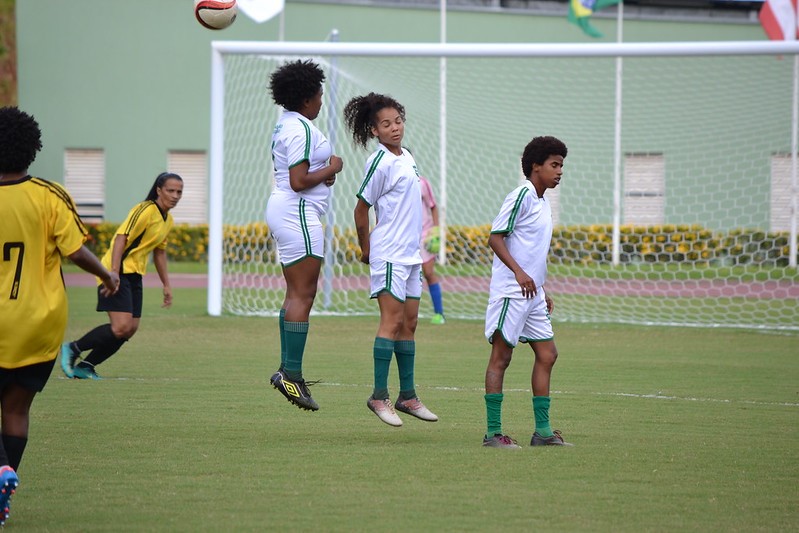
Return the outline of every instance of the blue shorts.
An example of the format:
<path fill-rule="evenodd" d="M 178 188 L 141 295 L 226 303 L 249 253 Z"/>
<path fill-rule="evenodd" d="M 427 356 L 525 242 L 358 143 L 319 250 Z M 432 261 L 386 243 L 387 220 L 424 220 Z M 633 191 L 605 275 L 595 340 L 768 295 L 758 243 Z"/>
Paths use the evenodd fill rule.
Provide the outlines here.
<path fill-rule="evenodd" d="M 134 318 L 141 318 L 143 299 L 143 289 L 142 276 L 139 274 L 124 274 L 120 276 L 120 283 L 118 292 L 112 296 L 106 297 L 101 294 L 102 285 L 98 286 L 97 291 L 98 296 L 97 311 L 131 313 Z"/>

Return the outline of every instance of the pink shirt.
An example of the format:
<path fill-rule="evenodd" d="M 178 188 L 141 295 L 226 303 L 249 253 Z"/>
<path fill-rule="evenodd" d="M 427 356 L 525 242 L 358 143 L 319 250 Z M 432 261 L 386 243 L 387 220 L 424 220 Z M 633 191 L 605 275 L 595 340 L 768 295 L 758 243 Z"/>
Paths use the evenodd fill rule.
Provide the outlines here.
<path fill-rule="evenodd" d="M 437 206 L 431 186 L 424 176 L 420 176 L 420 182 L 421 196 L 423 207 L 422 232 L 423 236 L 427 235 L 429 231 L 434 225 L 431 210 Z"/>

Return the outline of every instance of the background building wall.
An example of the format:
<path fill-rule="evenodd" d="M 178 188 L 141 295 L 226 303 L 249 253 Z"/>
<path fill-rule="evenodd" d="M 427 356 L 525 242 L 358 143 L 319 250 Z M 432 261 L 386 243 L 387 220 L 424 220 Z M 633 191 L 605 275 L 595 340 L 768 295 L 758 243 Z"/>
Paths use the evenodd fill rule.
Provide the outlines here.
<path fill-rule="evenodd" d="M 139 0 L 132 2 L 101 0 L 27 0 L 17 3 L 17 35 L 20 107 L 35 115 L 42 128 L 44 148 L 30 172 L 55 181 L 63 181 L 65 149 L 100 148 L 106 152 L 106 220 L 120 221 L 134 199 L 143 199 L 155 176 L 165 169 L 168 151 L 206 151 L 209 145 L 210 49 L 211 40 L 278 40 L 279 22 L 277 18 L 258 26 L 242 14 L 232 27 L 220 32 L 207 31 L 195 21 L 190 0 Z M 439 14 L 436 9 L 391 7 L 288 1 L 285 13 L 285 40 L 324 41 L 332 29 L 338 29 L 340 41 L 369 42 L 437 42 L 439 38 Z M 448 12 L 448 42 L 595 42 L 562 17 L 497 11 L 469 11 L 459 9 Z M 625 22 L 624 41 L 764 40 L 762 29 L 756 22 L 727 23 L 633 20 Z M 593 24 L 606 34 L 604 41 L 615 40 L 615 20 L 599 16 Z M 269 97 L 263 79 L 263 98 Z"/>

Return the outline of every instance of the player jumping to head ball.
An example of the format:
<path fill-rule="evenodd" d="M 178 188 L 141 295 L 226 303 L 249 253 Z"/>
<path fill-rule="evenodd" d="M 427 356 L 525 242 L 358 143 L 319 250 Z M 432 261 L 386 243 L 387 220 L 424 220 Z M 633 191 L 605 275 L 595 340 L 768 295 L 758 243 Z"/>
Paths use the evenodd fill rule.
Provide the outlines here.
<path fill-rule="evenodd" d="M 343 167 L 342 159 L 333 154 L 331 145 L 323 134 L 311 122 L 319 116 L 322 105 L 324 73 L 317 64 L 309 60 L 298 60 L 284 64 L 270 75 L 270 88 L 274 102 L 283 107 L 284 111 L 274 129 L 272 140 L 272 152 L 275 186 L 266 206 L 266 221 L 279 253 L 282 270 L 286 283 L 285 298 L 279 313 L 279 326 L 281 350 L 281 362 L 279 368 L 271 377 L 270 382 L 290 402 L 302 409 L 315 411 L 320 408 L 311 395 L 302 373 L 302 366 L 309 325 L 310 313 L 315 299 L 324 250 L 324 234 L 321 220 L 327 210 L 332 186 Z"/>
<path fill-rule="evenodd" d="M 498 214 L 493 222 L 488 243 L 494 254 L 488 306 L 486 311 L 485 334 L 492 346 L 490 359 L 485 374 L 485 401 L 487 416 L 487 430 L 482 446 L 515 449 L 519 448 L 515 441 L 503 433 L 501 419 L 504 374 L 511 361 L 514 348 L 518 343 L 529 343 L 535 356 L 531 379 L 533 395 L 532 402 L 535 424 L 531 445 L 568 445 L 557 430 L 553 431 L 549 423 L 550 389 L 551 373 L 558 355 L 550 318 L 554 303 L 545 292 L 547 260 L 552 234 L 552 220 L 550 204 L 544 197 L 545 190 L 554 188 L 559 184 L 567 151 L 566 145 L 555 137 L 535 137 L 525 148 L 521 159 L 522 171 L 528 180 L 507 195 Z"/>

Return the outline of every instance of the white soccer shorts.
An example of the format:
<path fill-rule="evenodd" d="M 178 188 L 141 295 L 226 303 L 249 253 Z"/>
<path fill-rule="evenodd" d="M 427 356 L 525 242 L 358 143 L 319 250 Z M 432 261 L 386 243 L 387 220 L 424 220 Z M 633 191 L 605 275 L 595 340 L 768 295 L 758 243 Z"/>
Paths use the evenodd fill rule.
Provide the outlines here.
<path fill-rule="evenodd" d="M 302 198 L 287 199 L 283 198 L 278 201 L 273 197 L 266 207 L 266 222 L 272 236 L 276 243 L 281 265 L 286 267 L 308 257 L 324 258 L 324 232 L 319 213 Z"/>
<path fill-rule="evenodd" d="M 491 342 L 494 333 L 499 330 L 506 343 L 514 347 L 520 342 L 522 343 L 553 340 L 554 336 L 550 318 L 547 311 L 544 291 L 540 288 L 534 297 L 529 299 L 519 298 L 498 298 L 490 300 L 486 310 L 485 333 L 486 338 Z"/>
<path fill-rule="evenodd" d="M 421 265 L 401 265 L 380 260 L 370 261 L 370 298 L 376 298 L 382 291 L 387 291 L 400 302 L 405 302 L 406 298 L 420 299 L 422 292 L 422 278 Z"/>

